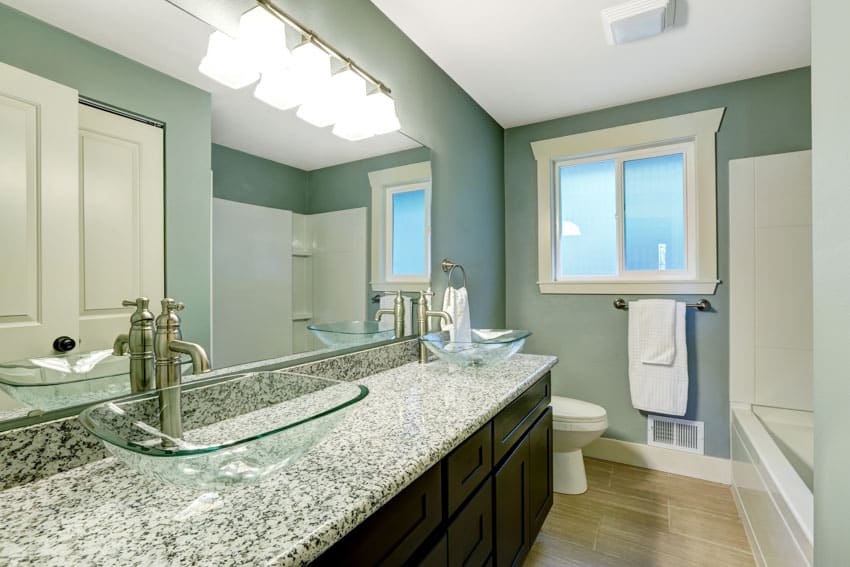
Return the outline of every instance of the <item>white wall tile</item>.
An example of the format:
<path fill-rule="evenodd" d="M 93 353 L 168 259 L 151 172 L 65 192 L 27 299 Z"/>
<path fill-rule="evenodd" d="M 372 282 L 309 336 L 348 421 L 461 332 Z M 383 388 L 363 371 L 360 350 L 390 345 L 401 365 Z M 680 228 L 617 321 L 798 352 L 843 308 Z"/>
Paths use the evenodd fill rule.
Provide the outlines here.
<path fill-rule="evenodd" d="M 790 349 L 756 348 L 756 404 L 812 411 L 813 407 L 813 350 Z"/>
<path fill-rule="evenodd" d="M 756 229 L 756 260 L 755 265 L 756 303 L 755 346 L 762 347 L 812 349 L 812 306 L 811 227 L 774 227 Z"/>
<path fill-rule="evenodd" d="M 753 403 L 755 366 L 754 357 L 755 314 L 755 230 L 754 226 L 755 210 L 755 172 L 754 159 L 730 160 L 730 240 L 734 245 L 730 253 L 729 281 L 731 293 L 730 300 L 730 402 Z"/>
<path fill-rule="evenodd" d="M 811 225 L 811 151 L 789 153 L 759 157 L 754 160 L 755 170 L 756 204 L 756 227 L 783 226 L 802 226 Z"/>

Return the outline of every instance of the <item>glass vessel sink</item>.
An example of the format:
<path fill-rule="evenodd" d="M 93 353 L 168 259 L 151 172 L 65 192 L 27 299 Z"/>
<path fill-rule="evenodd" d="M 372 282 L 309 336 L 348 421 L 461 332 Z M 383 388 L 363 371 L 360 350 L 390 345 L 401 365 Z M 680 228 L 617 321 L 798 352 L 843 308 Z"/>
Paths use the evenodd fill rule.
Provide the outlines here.
<path fill-rule="evenodd" d="M 394 330 L 382 328 L 377 321 L 338 321 L 336 322 L 322 323 L 309 325 L 308 329 L 326 345 L 331 347 L 352 346 L 394 339 Z"/>
<path fill-rule="evenodd" d="M 108 451 L 129 466 L 141 472 L 176 485 L 196 489 L 215 490 L 260 481 L 296 462 L 336 426 L 352 406 L 367 396 L 369 390 L 364 386 L 322 378 L 281 372 L 261 372 L 241 375 L 211 384 L 190 384 L 154 391 L 91 407 L 81 412 L 79 419 L 86 429 L 102 440 Z M 177 409 L 183 432 L 180 436 L 166 434 L 169 407 Z"/>
<path fill-rule="evenodd" d="M 114 356 L 111 349 L 20 360 L 0 363 L 0 389 L 14 399 L 28 406 L 45 411 L 92 403 L 102 400 L 130 394 L 129 367 L 129 356 Z M 191 366 L 188 356 L 184 356 L 184 372 L 191 371 Z"/>
<path fill-rule="evenodd" d="M 421 339 L 427 348 L 438 357 L 457 365 L 465 367 L 477 367 L 497 364 L 506 360 L 521 350 L 526 340 L 532 333 L 526 330 L 471 329 L 471 341 L 451 341 L 449 331 L 444 331 L 431 333 L 426 335 Z"/>

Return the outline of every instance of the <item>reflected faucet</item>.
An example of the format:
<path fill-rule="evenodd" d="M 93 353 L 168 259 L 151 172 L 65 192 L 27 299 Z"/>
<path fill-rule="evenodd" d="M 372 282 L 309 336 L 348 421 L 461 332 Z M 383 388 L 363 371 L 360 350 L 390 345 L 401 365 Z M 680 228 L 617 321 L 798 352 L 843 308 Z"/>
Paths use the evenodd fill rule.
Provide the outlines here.
<path fill-rule="evenodd" d="M 430 298 L 434 296 L 434 293 L 430 288 L 425 291 L 420 291 L 419 303 L 417 308 L 418 322 L 418 336 L 420 337 L 419 346 L 419 364 L 427 363 L 428 357 L 428 351 L 422 339 L 428 332 L 428 322 L 431 317 L 436 317 L 441 319 L 445 324 L 452 324 L 452 319 L 450 315 L 443 311 L 433 311 L 428 309 Z"/>
<path fill-rule="evenodd" d="M 181 395 L 180 388 L 175 388 L 165 391 L 163 389 L 181 385 L 182 379 L 181 354 L 187 354 L 191 357 L 194 375 L 210 371 L 209 361 L 205 351 L 200 345 L 182 340 L 181 321 L 177 313 L 184 309 L 184 304 L 165 297 L 161 302 L 163 311 L 156 319 L 156 329 L 154 341 L 154 350 L 156 365 L 156 386 L 159 391 L 159 402 L 161 431 L 170 438 L 181 438 L 183 433 L 182 426 Z"/>
<path fill-rule="evenodd" d="M 113 356 L 123 356 L 127 351 L 131 360 L 129 364 L 131 393 L 145 392 L 154 386 L 154 331 L 153 327 L 154 317 L 148 308 L 149 299 L 145 297 L 140 297 L 135 300 L 122 300 L 122 305 L 126 307 L 136 306 L 136 310 L 131 316 L 131 326 L 128 334 L 121 334 L 116 337 L 113 346 Z"/>
<path fill-rule="evenodd" d="M 405 316 L 404 301 L 401 290 L 399 290 L 394 300 L 394 304 L 393 309 L 378 309 L 375 315 L 375 321 L 380 321 L 384 315 L 392 315 L 394 318 L 394 338 L 398 339 L 404 336 L 405 322 Z"/>

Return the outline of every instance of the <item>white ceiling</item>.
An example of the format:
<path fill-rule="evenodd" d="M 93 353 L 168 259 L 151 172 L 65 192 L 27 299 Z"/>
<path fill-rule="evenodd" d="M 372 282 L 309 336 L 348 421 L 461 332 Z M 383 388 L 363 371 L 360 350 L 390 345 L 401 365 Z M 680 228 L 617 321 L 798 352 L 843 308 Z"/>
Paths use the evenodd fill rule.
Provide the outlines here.
<path fill-rule="evenodd" d="M 678 0 L 676 27 L 662 35 L 629 44 L 610 46 L 605 42 L 599 11 L 624 0 L 371 0 L 386 15 L 504 127 L 516 126 L 810 65 L 810 0 Z"/>
<path fill-rule="evenodd" d="M 399 132 L 356 142 L 346 141 L 333 135 L 329 128 L 319 129 L 297 118 L 294 111 L 278 111 L 253 98 L 252 87 L 234 91 L 209 79 L 196 70 L 205 50 L 211 27 L 162 0 L 0 0 L 11 7 L 211 93 L 212 97 L 212 132 L 213 142 L 306 170 L 310 170 L 420 146 Z"/>

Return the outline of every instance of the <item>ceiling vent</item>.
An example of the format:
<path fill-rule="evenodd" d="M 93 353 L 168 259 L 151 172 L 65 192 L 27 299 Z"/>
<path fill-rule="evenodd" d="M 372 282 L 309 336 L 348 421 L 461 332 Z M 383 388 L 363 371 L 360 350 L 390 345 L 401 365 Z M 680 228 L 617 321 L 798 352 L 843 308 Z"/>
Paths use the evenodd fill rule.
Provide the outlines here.
<path fill-rule="evenodd" d="M 668 28 L 673 26 L 675 18 L 675 8 L 676 0 L 634 0 L 602 10 L 602 20 L 607 42 L 611 45 L 627 43 L 660 34 Z"/>

